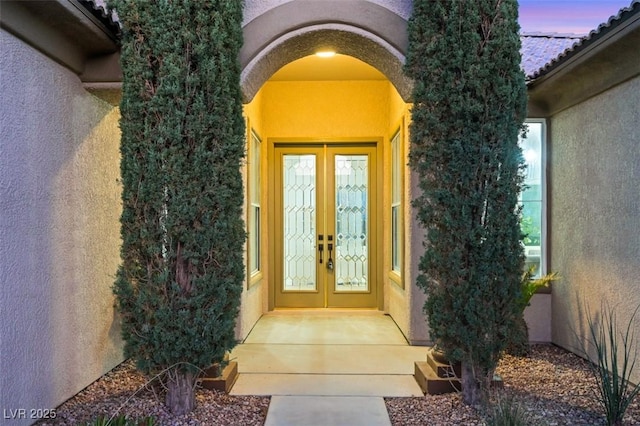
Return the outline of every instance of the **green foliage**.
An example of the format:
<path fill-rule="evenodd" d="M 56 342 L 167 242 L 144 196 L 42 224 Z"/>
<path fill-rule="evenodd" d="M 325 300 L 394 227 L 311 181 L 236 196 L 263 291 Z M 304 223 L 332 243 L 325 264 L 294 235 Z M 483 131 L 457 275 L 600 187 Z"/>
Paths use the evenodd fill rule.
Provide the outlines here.
<path fill-rule="evenodd" d="M 589 354 L 589 349 L 594 349 L 596 356 L 593 372 L 596 380 L 598 397 L 606 413 L 606 420 L 608 425 L 622 425 L 626 410 L 640 392 L 640 384 L 633 384 L 630 379 L 634 369 L 638 352 L 633 323 L 640 306 L 636 307 L 627 324 L 624 333 L 620 331 L 615 311 L 607 305 L 603 303 L 601 319 L 596 320 L 590 314 L 587 319 L 589 328 L 588 342 L 589 348 L 584 348 L 585 356 Z"/>
<path fill-rule="evenodd" d="M 518 303 L 523 313 L 525 309 L 529 305 L 532 297 L 540 288 L 548 288 L 550 283 L 560 279 L 560 275 L 556 272 L 552 272 L 540 277 L 534 279 L 536 266 L 532 265 L 522 274 L 521 285 L 521 296 Z"/>
<path fill-rule="evenodd" d="M 472 364 L 475 380 L 488 382 L 517 320 L 521 277 L 524 261 L 519 220 L 518 196 L 522 189 L 524 160 L 517 141 L 526 115 L 526 89 L 520 63 L 516 0 L 480 0 L 469 2 L 442 0 L 419 0 L 413 2 L 414 10 L 409 22 L 409 47 L 405 72 L 414 80 L 414 103 L 412 111 L 410 165 L 419 174 L 421 194 L 414 201 L 418 219 L 426 231 L 425 252 L 420 262 L 421 273 L 417 284 L 429 295 L 425 307 L 432 337 L 444 349 L 450 359 Z"/>
<path fill-rule="evenodd" d="M 524 312 L 526 308 L 530 303 L 532 297 L 539 289 L 548 287 L 551 282 L 559 280 L 560 277 L 556 271 L 534 279 L 536 266 L 532 265 L 522 274 L 521 283 L 521 293 L 520 297 L 516 302 L 519 308 L 520 315 L 517 321 L 514 331 L 510 337 L 506 352 L 515 356 L 527 356 L 529 352 L 529 339 L 527 323 L 524 318 Z"/>
<path fill-rule="evenodd" d="M 493 406 L 491 408 L 486 423 L 487 426 L 526 426 L 533 423 L 529 420 L 529 416 L 523 405 L 516 400 L 513 396 L 500 395 Z"/>
<path fill-rule="evenodd" d="M 147 417 L 140 419 L 131 419 L 123 415 L 121 415 L 114 418 L 109 418 L 102 416 L 90 422 L 85 423 L 84 426 L 155 426 L 157 423 L 154 417 Z"/>
<path fill-rule="evenodd" d="M 245 236 L 242 214 L 243 192 L 240 164 L 244 155 L 244 123 L 242 115 L 238 53 L 242 43 L 242 0 L 166 1 L 136 0 L 112 0 L 109 5 L 116 9 L 122 26 L 121 62 L 123 73 L 123 93 L 121 105 L 121 176 L 122 182 L 121 251 L 122 263 L 118 271 L 114 289 L 122 319 L 126 356 L 135 358 L 140 369 L 150 374 L 172 366 L 195 373 L 217 362 L 223 362 L 223 357 L 236 343 L 234 330 L 244 278 L 243 247 Z"/>
<path fill-rule="evenodd" d="M 541 243 L 541 232 L 540 228 L 535 225 L 532 217 L 526 216 L 521 218 L 521 228 L 524 235 L 523 242 L 526 246 L 539 246 Z"/>

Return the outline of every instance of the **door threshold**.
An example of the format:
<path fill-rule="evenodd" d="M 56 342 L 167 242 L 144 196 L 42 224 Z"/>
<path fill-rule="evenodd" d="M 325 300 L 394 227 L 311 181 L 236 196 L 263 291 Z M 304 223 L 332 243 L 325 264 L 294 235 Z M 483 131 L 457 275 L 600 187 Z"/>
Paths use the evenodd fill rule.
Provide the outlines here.
<path fill-rule="evenodd" d="M 275 308 L 274 310 L 266 312 L 265 315 L 294 314 L 304 313 L 307 314 L 320 314 L 352 313 L 378 315 L 384 315 L 386 312 L 373 308 Z"/>

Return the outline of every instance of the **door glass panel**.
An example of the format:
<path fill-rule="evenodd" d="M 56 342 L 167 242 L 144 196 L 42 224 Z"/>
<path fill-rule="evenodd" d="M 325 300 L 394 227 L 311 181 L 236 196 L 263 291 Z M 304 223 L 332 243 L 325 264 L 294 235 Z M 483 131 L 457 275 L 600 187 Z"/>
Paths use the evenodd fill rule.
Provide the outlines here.
<path fill-rule="evenodd" d="M 283 156 L 283 233 L 284 239 L 283 266 L 284 276 L 283 283 L 285 291 L 317 291 L 315 238 L 316 230 L 316 155 L 298 155 L 288 154 Z"/>
<path fill-rule="evenodd" d="M 336 244 L 335 251 L 335 292 L 368 291 L 368 225 L 367 220 L 368 186 L 368 155 L 335 155 L 335 221 Z"/>

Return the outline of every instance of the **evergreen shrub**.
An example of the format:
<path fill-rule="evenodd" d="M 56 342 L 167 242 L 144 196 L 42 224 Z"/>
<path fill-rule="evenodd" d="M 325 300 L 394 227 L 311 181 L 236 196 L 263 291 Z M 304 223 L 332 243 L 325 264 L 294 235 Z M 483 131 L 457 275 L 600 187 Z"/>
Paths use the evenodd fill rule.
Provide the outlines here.
<path fill-rule="evenodd" d="M 405 70 L 414 81 L 411 133 L 410 166 L 418 174 L 421 193 L 412 201 L 419 221 L 426 231 L 425 252 L 420 261 L 420 274 L 417 284 L 428 294 L 424 309 L 427 315 L 431 336 L 452 361 L 461 361 L 463 394 L 464 401 L 475 406 L 483 400 L 494 370 L 518 318 L 521 276 L 524 265 L 518 196 L 522 189 L 524 161 L 518 143 L 526 113 L 527 100 L 524 76 L 521 66 L 517 0 L 477 0 L 471 1 L 415 0 L 409 24 L 409 46 Z"/>
<path fill-rule="evenodd" d="M 224 361 L 224 356 L 236 343 L 234 331 L 244 279 L 243 248 L 245 233 L 242 219 L 243 189 L 240 167 L 244 154 L 245 137 L 241 98 L 238 55 L 242 42 L 242 0 L 161 1 L 139 0 L 114 0 L 109 3 L 116 11 L 122 25 L 121 58 L 123 77 L 120 126 L 122 134 L 121 150 L 122 208 L 121 223 L 122 263 L 118 271 L 114 289 L 121 317 L 126 356 L 135 358 L 138 368 L 147 373 L 155 373 L 167 369 L 167 404 L 175 414 L 191 411 L 195 404 L 194 389 L 199 370 Z"/>

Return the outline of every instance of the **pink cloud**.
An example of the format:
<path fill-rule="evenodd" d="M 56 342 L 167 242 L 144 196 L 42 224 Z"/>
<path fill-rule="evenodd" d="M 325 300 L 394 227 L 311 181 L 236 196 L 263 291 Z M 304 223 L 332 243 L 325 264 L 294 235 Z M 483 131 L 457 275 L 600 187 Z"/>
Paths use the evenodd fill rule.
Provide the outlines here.
<path fill-rule="evenodd" d="M 610 16 L 617 14 L 620 9 L 631 5 L 631 0 L 521 0 L 519 12 L 520 17 L 519 21 L 523 32 L 536 32 L 587 33 L 608 20 Z"/>

